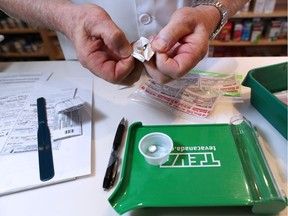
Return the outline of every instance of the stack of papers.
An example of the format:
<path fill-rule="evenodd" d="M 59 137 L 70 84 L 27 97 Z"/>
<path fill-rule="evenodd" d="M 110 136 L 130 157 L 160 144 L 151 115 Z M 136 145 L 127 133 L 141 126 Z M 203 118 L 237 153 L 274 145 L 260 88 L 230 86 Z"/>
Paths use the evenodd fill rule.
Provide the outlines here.
<path fill-rule="evenodd" d="M 56 80 L 51 79 L 53 73 L 43 73 L 39 72 L 29 73 L 13 73 L 9 72 L 0 74 L 0 173 L 1 177 L 0 184 L 0 196 L 28 189 L 52 184 L 73 179 L 80 176 L 89 175 L 91 172 L 91 123 L 92 115 L 91 111 L 92 103 L 92 79 L 84 78 Z M 47 111 L 48 123 L 52 138 L 53 157 L 55 173 L 54 178 L 46 182 L 41 182 L 39 176 L 38 154 L 37 147 L 37 129 L 38 129 L 36 100 L 40 97 L 45 97 L 47 104 Z M 60 111 L 56 109 L 63 101 L 68 102 L 77 102 L 74 106 L 70 104 L 66 109 L 62 107 Z"/>

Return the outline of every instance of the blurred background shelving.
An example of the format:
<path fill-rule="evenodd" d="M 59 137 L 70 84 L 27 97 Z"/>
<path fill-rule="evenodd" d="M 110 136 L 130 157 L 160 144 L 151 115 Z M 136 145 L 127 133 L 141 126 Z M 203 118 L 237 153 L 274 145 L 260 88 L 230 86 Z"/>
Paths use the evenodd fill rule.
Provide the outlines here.
<path fill-rule="evenodd" d="M 210 42 L 209 51 L 209 56 L 219 57 L 234 56 L 287 56 L 287 0 L 252 0 L 244 6 L 245 7 L 230 19 L 221 32 L 215 39 Z"/>
<path fill-rule="evenodd" d="M 244 8 L 230 19 L 216 39 L 210 41 L 209 48 L 209 56 L 219 57 L 248 56 L 287 56 L 287 0 L 251 0 Z M 14 18 L 8 17 L 5 13 L 0 11 L 0 35 L 4 35 L 5 39 L 0 44 L 0 61 L 17 61 L 40 60 L 64 60 L 64 56 L 55 32 L 42 28 L 36 28 Z"/>
<path fill-rule="evenodd" d="M 50 30 L 42 28 L 37 28 L 29 25 L 17 19 L 13 18 L 7 16 L 4 12 L 0 11 L 0 34 L 4 36 L 4 40 L 0 44 L 0 61 L 17 61 L 40 60 L 63 60 L 64 58 L 60 45 L 57 38 L 56 33 Z"/>

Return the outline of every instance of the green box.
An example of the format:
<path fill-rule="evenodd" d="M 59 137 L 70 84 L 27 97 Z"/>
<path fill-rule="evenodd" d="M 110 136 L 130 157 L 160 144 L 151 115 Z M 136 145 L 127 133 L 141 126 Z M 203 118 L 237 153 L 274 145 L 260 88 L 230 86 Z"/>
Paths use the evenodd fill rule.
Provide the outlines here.
<path fill-rule="evenodd" d="M 243 85 L 251 88 L 251 103 L 287 140 L 287 105 L 282 102 L 275 96 L 272 94 L 274 93 L 287 90 L 287 62 L 282 63 L 259 68 L 256 68 L 249 71 L 242 84 Z"/>

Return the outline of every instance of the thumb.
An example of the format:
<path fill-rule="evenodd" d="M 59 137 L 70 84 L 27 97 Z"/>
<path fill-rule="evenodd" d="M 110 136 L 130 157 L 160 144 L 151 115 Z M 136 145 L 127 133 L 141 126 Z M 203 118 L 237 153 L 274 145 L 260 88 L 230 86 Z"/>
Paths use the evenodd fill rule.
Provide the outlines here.
<path fill-rule="evenodd" d="M 194 28 L 195 28 L 195 24 L 192 19 L 188 19 L 187 17 L 191 16 L 191 8 L 182 8 L 184 9 L 177 10 L 172 16 L 169 22 L 159 33 L 152 42 L 152 48 L 157 52 L 166 52 L 173 48 L 175 44 L 179 41 L 179 42 L 186 36 L 192 33 Z"/>
<path fill-rule="evenodd" d="M 178 41 L 188 33 L 182 27 L 171 22 L 167 24 L 167 26 L 162 29 L 159 33 L 153 40 L 151 44 L 153 49 L 154 50 L 161 53 L 169 51 Z"/>
<path fill-rule="evenodd" d="M 132 47 L 128 41 L 125 35 L 120 29 L 116 28 L 114 28 L 114 31 L 105 30 L 103 34 L 102 33 L 102 37 L 106 46 L 115 54 L 122 58 L 125 58 L 130 56 L 132 52 Z"/>

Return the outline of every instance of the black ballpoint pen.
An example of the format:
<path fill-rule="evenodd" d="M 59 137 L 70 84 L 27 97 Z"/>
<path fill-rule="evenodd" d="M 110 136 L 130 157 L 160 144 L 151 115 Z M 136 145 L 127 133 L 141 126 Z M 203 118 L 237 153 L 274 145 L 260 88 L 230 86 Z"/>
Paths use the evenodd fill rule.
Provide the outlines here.
<path fill-rule="evenodd" d="M 37 99 L 37 103 L 38 125 L 38 130 L 37 134 L 38 146 L 38 158 L 39 162 L 40 180 L 42 181 L 46 181 L 54 177 L 54 169 L 52 152 L 51 139 L 50 133 L 47 121 L 46 103 L 45 99 L 42 97 Z"/>
<path fill-rule="evenodd" d="M 123 117 L 119 124 L 117 129 L 113 144 L 112 149 L 109 160 L 105 175 L 103 183 L 103 187 L 105 191 L 106 190 L 112 187 L 116 177 L 117 173 L 118 163 L 118 159 L 119 147 L 121 146 L 123 135 L 125 131 L 125 120 Z"/>

